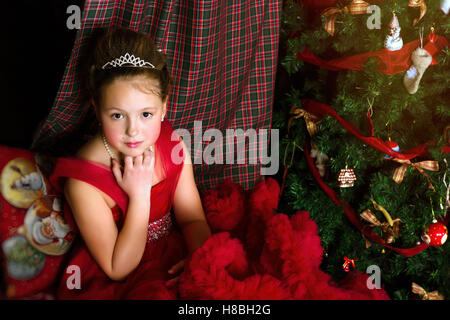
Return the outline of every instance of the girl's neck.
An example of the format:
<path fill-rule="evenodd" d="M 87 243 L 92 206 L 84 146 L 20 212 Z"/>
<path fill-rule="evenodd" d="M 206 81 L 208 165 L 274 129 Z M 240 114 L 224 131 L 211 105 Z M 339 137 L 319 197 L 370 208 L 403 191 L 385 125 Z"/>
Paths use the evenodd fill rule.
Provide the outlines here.
<path fill-rule="evenodd" d="M 108 168 L 111 168 L 112 160 L 106 149 L 102 140 L 102 133 L 103 132 L 99 131 L 85 144 L 80 148 L 76 155 L 76 157 L 98 163 Z M 153 185 L 165 179 L 165 175 L 164 171 L 161 166 L 157 165 L 160 161 L 160 160 L 155 163 L 155 167 L 153 177 Z M 160 157 L 158 150 L 155 143 L 154 147 L 155 157 Z M 119 163 L 123 166 L 123 155 L 119 153 Z M 112 151 L 115 156 L 116 154 L 113 149 Z"/>
<path fill-rule="evenodd" d="M 108 167 L 111 167 L 111 158 L 106 149 L 104 144 L 102 140 L 102 134 L 100 129 L 96 134 L 91 137 L 77 152 L 76 157 L 96 162 L 100 163 Z M 121 154 L 118 159 L 123 164 L 123 158 Z"/>

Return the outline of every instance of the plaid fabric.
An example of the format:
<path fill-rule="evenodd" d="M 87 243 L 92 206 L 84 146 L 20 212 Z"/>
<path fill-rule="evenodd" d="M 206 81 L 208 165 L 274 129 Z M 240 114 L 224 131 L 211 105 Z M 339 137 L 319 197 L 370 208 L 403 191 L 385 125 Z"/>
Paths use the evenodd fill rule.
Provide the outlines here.
<path fill-rule="evenodd" d="M 39 151 L 39 146 L 50 145 L 76 127 L 90 106 L 80 85 L 79 68 L 80 60 L 86 53 L 86 44 L 96 28 L 110 29 L 121 26 L 148 33 L 166 54 L 174 83 L 169 101 L 167 118 L 176 129 L 188 129 L 191 135 L 191 154 L 194 160 L 195 176 L 200 189 L 213 188 L 218 182 L 230 179 L 241 184 L 246 189 L 251 188 L 260 178 L 260 162 L 247 156 L 246 164 L 225 163 L 227 149 L 224 145 L 223 164 L 195 163 L 195 157 L 200 157 L 209 141 L 202 141 L 201 150 L 194 147 L 194 121 L 201 121 L 202 132 L 211 127 L 220 130 L 225 138 L 225 129 L 270 129 L 277 58 L 279 23 L 281 1 L 276 0 L 254 1 L 208 1 L 204 0 L 176 1 L 101 1 L 87 0 L 84 5 L 81 28 L 78 32 L 64 75 L 51 112 L 36 134 L 32 148 Z M 247 155 L 251 154 L 252 145 L 247 143 L 245 149 Z M 234 158 L 236 159 L 237 143 L 225 140 L 234 144 Z"/>

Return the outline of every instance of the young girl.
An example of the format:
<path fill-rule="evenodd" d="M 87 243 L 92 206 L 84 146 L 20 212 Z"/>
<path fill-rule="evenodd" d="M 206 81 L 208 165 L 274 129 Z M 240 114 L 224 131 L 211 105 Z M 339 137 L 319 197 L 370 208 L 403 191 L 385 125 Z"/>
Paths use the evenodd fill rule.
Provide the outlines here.
<path fill-rule="evenodd" d="M 167 299 L 176 298 L 175 286 L 178 274 L 182 271 L 184 258 L 203 244 L 210 234 L 194 178 L 190 156 L 183 142 L 172 137 L 173 129 L 165 119 L 170 81 L 169 73 L 164 57 L 147 35 L 124 29 L 118 29 L 104 35 L 98 42 L 92 55 L 88 75 L 88 89 L 99 126 L 98 132 L 81 147 L 74 158 L 59 158 L 51 178 L 52 183 L 62 185 L 67 202 L 66 209 L 73 216 L 72 227 L 79 230 L 81 237 L 80 242 L 74 246 L 58 290 L 58 299 Z M 173 206 L 176 224 L 172 221 L 171 210 Z M 173 229 L 179 227 L 183 236 Z"/>

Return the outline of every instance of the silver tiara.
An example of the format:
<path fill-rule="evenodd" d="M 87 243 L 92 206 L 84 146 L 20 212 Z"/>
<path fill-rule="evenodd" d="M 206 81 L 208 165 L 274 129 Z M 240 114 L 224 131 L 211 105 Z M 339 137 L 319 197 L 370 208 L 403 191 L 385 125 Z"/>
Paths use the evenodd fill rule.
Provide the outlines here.
<path fill-rule="evenodd" d="M 151 68 L 155 69 L 155 66 L 149 62 L 147 62 L 139 58 L 129 54 L 130 53 L 126 53 L 126 54 L 121 56 L 118 58 L 112 60 L 112 61 L 106 63 L 102 66 L 102 70 L 108 67 L 138 67 Z"/>

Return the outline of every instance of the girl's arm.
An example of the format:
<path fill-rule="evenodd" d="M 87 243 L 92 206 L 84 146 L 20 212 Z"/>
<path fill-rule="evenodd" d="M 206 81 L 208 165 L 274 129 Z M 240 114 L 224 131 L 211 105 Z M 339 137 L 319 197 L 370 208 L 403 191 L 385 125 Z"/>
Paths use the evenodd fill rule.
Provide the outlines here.
<path fill-rule="evenodd" d="M 149 206 L 138 202 L 130 202 L 128 209 L 126 218 L 121 232 L 119 233 L 113 218 L 111 211 L 99 191 L 94 187 L 84 182 L 72 179 L 68 179 L 65 189 L 65 195 L 83 239 L 89 251 L 102 270 L 113 280 L 122 280 L 137 266 L 141 259 L 144 251 L 146 242 Z"/>
<path fill-rule="evenodd" d="M 148 174 L 150 166 L 140 170 L 134 169 L 129 162 L 125 167 L 123 178 L 117 182 L 126 188 L 133 185 L 135 192 L 128 190 L 129 202 L 125 220 L 122 228 L 119 233 L 110 210 L 99 190 L 87 183 L 73 179 L 68 179 L 65 186 L 65 195 L 83 239 L 91 254 L 102 270 L 113 280 L 122 280 L 137 267 L 145 250 L 150 209 L 151 174 Z M 146 184 L 146 188 L 141 187 Z"/>
<path fill-rule="evenodd" d="M 190 154 L 183 141 L 180 142 L 183 144 L 185 158 L 183 168 L 175 192 L 173 205 L 177 223 L 180 227 L 182 232 L 188 249 L 190 253 L 202 245 L 211 234 L 211 232 L 206 220 L 201 201 L 194 177 Z"/>

